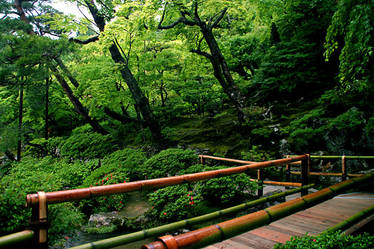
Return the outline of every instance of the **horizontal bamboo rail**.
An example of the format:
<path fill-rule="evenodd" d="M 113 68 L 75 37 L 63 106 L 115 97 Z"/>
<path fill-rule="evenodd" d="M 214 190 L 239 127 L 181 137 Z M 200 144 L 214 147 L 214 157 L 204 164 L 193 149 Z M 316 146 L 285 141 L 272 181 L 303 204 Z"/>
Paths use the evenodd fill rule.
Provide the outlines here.
<path fill-rule="evenodd" d="M 347 159 L 374 159 L 374 156 L 352 156 L 354 155 L 349 156 L 345 155 L 341 156 L 337 155 L 310 155 L 311 159 L 340 159 L 344 156 Z M 299 155 L 297 155 L 285 155 L 289 157 L 295 157 Z"/>
<path fill-rule="evenodd" d="M 314 159 L 338 159 L 342 158 L 342 156 L 332 155 L 323 156 L 315 155 L 311 155 L 311 158 Z M 374 156 L 343 156 L 347 159 L 374 159 Z"/>
<path fill-rule="evenodd" d="M 285 182 L 269 181 L 263 181 L 264 184 L 269 185 L 281 186 L 292 187 L 301 187 L 302 185 L 302 183 L 294 182 Z"/>
<path fill-rule="evenodd" d="M 204 165 L 204 159 L 211 159 L 219 161 L 223 161 L 235 163 L 246 164 L 251 164 L 258 163 L 253 161 L 242 160 L 227 158 L 218 157 L 206 155 L 199 155 L 200 160 Z M 301 163 L 300 161 L 296 161 L 289 164 L 296 165 L 300 165 Z"/>
<path fill-rule="evenodd" d="M 322 233 L 323 234 L 333 232 L 335 232 L 339 230 L 343 231 L 347 229 L 358 222 L 371 215 L 374 214 L 374 205 L 357 213 L 345 220 L 329 228 Z"/>
<path fill-rule="evenodd" d="M 69 249 L 88 249 L 99 248 L 101 249 L 114 247 L 141 240 L 146 238 L 153 237 L 169 232 L 186 227 L 187 226 L 197 224 L 217 218 L 243 210 L 252 207 L 290 195 L 299 192 L 304 189 L 308 189 L 314 186 L 314 184 L 310 184 L 299 188 L 276 194 L 266 197 L 245 203 L 225 209 L 192 218 L 160 226 L 145 230 L 110 238 L 77 246 Z"/>
<path fill-rule="evenodd" d="M 341 176 L 344 174 L 342 173 L 323 172 L 309 172 L 309 175 L 314 176 Z M 359 177 L 364 175 L 366 174 L 351 173 L 353 174 L 349 173 L 351 174 L 347 174 L 347 176 L 352 177 Z M 292 171 L 290 173 L 295 175 L 299 175 L 302 173 L 299 171 Z"/>
<path fill-rule="evenodd" d="M 221 161 L 231 162 L 235 163 L 248 164 L 253 164 L 257 162 L 252 161 L 241 160 L 235 159 L 225 158 L 212 156 L 204 155 L 199 155 L 200 161 L 201 161 L 203 165 L 204 163 L 204 159 L 211 159 Z"/>
<path fill-rule="evenodd" d="M 30 230 L 26 230 L 19 232 L 8 235 L 1 237 L 0 238 L 0 248 L 8 248 L 16 244 L 17 244 L 34 239 L 34 231 Z"/>
<path fill-rule="evenodd" d="M 358 178 L 353 178 L 326 188 L 314 193 L 303 196 L 299 198 L 276 205 L 254 213 L 243 216 L 211 226 L 206 227 L 186 233 L 175 236 L 167 235 L 159 238 L 160 241 L 156 241 L 147 245 L 142 246 L 143 249 L 162 249 L 195 248 L 200 248 L 235 236 L 261 226 L 265 225 L 301 210 L 315 205 L 333 197 L 353 187 L 365 182 L 372 181 L 374 177 L 374 172 Z"/>
<path fill-rule="evenodd" d="M 159 188 L 172 185 L 194 182 L 213 178 L 226 176 L 245 172 L 248 170 L 253 170 L 290 163 L 295 161 L 306 160 L 308 156 L 306 155 L 302 155 L 297 157 L 274 160 L 235 167 L 191 174 L 154 179 L 133 182 L 91 187 L 87 188 L 49 192 L 45 193 L 46 203 L 49 204 L 75 200 L 79 200 L 99 196 L 108 195 L 148 189 Z M 39 198 L 38 194 L 28 194 L 26 201 L 28 207 L 34 206 L 39 202 Z"/>

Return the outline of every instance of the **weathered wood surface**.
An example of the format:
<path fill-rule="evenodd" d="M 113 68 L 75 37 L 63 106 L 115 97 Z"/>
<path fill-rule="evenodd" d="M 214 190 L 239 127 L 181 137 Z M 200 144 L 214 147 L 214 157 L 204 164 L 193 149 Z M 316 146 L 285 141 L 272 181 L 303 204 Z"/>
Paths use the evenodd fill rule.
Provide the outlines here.
<path fill-rule="evenodd" d="M 358 212 L 373 205 L 374 205 L 374 194 L 368 193 L 352 193 L 348 194 L 343 194 L 336 197 L 323 203 L 299 212 L 274 222 L 267 226 L 262 227 L 248 232 L 216 244 L 206 247 L 206 249 L 243 249 L 260 248 L 262 249 L 273 248 L 274 244 L 278 243 L 284 243 L 289 240 L 293 236 L 300 236 L 306 233 L 313 235 L 317 235 L 332 226 L 348 218 Z M 299 196 L 293 195 L 294 198 Z"/>

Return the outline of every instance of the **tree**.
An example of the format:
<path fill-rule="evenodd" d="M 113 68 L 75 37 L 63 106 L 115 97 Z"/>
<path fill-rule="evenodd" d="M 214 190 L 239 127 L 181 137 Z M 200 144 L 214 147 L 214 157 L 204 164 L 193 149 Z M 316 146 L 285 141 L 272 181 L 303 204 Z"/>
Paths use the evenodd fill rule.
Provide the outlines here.
<path fill-rule="evenodd" d="M 197 48 L 191 50 L 191 52 L 198 54 L 207 58 L 213 67 L 214 75 L 221 85 L 224 91 L 234 105 L 238 113 L 238 118 L 240 122 L 244 122 L 245 118 L 244 110 L 245 104 L 244 96 L 234 81 L 224 56 L 223 55 L 215 37 L 213 33 L 213 29 L 217 28 L 227 12 L 228 8 L 224 7 L 219 13 L 210 13 L 206 16 L 206 6 L 211 7 L 212 3 L 210 1 L 206 1 L 206 5 L 194 0 L 184 4 L 179 1 L 172 1 L 170 2 L 166 1 L 163 7 L 163 12 L 158 27 L 160 29 L 170 29 L 175 27 L 179 24 L 183 24 L 187 26 L 197 26 L 202 34 L 202 37 L 198 34 Z M 168 6 L 171 6 L 173 13 L 169 14 L 172 18 L 174 17 L 176 12 L 181 16 L 167 25 L 162 24 L 164 23 Z M 202 41 L 204 40 L 209 49 L 210 53 L 203 51 L 202 46 Z M 199 5 L 204 5 L 200 9 L 204 9 L 203 19 L 199 13 Z M 227 3 L 227 0 L 222 2 Z"/>
<path fill-rule="evenodd" d="M 373 2 L 369 1 L 355 0 L 340 0 L 338 4 L 330 25 L 327 31 L 325 47 L 325 57 L 327 61 L 338 55 L 339 67 L 338 79 L 341 89 L 345 92 L 349 92 L 368 93 L 373 94 L 374 66 L 374 7 Z"/>
<path fill-rule="evenodd" d="M 128 63 L 128 55 L 124 54 L 120 44 L 114 39 L 109 47 L 109 51 L 114 62 L 120 66 L 119 70 L 131 93 L 136 106 L 142 115 L 144 122 L 149 128 L 152 134 L 153 140 L 160 142 L 162 139 L 161 133 L 161 129 L 160 125 L 151 110 L 148 99 L 144 94 L 140 88 L 136 79 L 130 69 Z M 101 33 L 105 31 L 106 21 L 113 18 L 114 9 L 111 1 L 105 4 L 101 1 L 102 7 L 100 11 L 93 1 L 84 0 L 84 4 L 90 12 L 96 25 Z"/>
<path fill-rule="evenodd" d="M 78 98 L 75 97 L 72 90 L 64 78 L 64 74 L 67 76 L 74 86 L 78 86 L 78 82 L 74 78 L 60 58 L 63 50 L 52 49 L 55 47 L 48 48 L 46 47 L 39 52 L 46 50 L 41 57 L 48 60 L 45 64 L 50 68 L 53 73 L 73 105 L 75 110 L 84 118 L 86 122 L 90 124 L 97 133 L 106 134 L 108 133 L 96 120 L 91 118 L 85 108 L 81 103 Z M 51 35 L 58 36 L 61 32 L 49 29 L 48 25 L 45 25 L 45 19 L 41 18 L 35 18 L 33 12 L 40 16 L 44 14 L 53 15 L 55 10 L 49 7 L 44 5 L 44 3 L 49 1 L 36 1 L 32 2 L 20 0 L 15 0 L 13 5 L 8 3 L 8 7 L 13 6 L 15 9 L 14 13 L 16 13 L 27 28 L 27 30 L 23 30 L 30 35 L 38 35 L 42 36 L 46 34 Z M 58 71 L 57 65 L 59 67 L 63 74 Z M 35 26 L 37 31 L 32 30 Z M 29 17 L 25 14 L 29 13 Z M 49 42 L 53 44 L 53 41 Z"/>

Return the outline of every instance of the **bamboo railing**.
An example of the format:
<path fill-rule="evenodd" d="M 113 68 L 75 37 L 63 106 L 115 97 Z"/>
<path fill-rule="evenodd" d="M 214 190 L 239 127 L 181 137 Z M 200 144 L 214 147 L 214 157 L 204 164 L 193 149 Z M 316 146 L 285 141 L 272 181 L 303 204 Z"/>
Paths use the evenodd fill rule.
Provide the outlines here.
<path fill-rule="evenodd" d="M 322 202 L 335 196 L 360 184 L 374 180 L 374 172 L 361 177 L 348 180 L 334 185 L 314 193 L 303 196 L 299 198 L 276 205 L 257 212 L 253 213 L 227 221 L 175 236 L 168 235 L 158 238 L 159 240 L 141 247 L 144 249 L 167 249 L 190 248 L 199 248 L 230 238 L 258 227 L 263 226 L 289 215 Z"/>
<path fill-rule="evenodd" d="M 148 238 L 157 236 L 162 234 L 169 233 L 178 229 L 208 221 L 217 218 L 230 214 L 239 212 L 240 211 L 246 209 L 271 201 L 299 192 L 304 189 L 308 189 L 314 186 L 314 184 L 310 184 L 305 186 L 287 191 L 252 201 L 228 208 L 196 217 L 160 226 L 145 230 L 123 235 L 102 240 L 85 244 L 70 248 L 71 249 L 79 249 L 110 248 L 126 244 L 140 240 Z"/>
<path fill-rule="evenodd" d="M 26 200 L 26 206 L 32 208 L 31 224 L 33 225 L 37 245 L 34 247 L 41 248 L 48 248 L 48 220 L 47 213 L 48 204 L 51 204 L 90 198 L 100 196 L 116 194 L 142 190 L 155 189 L 167 186 L 193 182 L 242 173 L 251 170 L 255 170 L 292 163 L 293 162 L 302 160 L 303 164 L 302 170 L 305 174 L 301 184 L 304 186 L 308 184 L 306 172 L 306 163 L 308 159 L 308 155 L 302 155 L 292 158 L 280 159 L 263 162 L 253 163 L 241 166 L 197 173 L 178 176 L 167 177 L 163 178 L 116 184 L 78 189 L 49 192 L 39 192 L 35 194 L 28 194 Z M 302 195 L 307 194 L 307 189 L 302 189 Z"/>
<path fill-rule="evenodd" d="M 374 156 L 348 156 L 342 155 L 344 156 L 330 155 L 323 156 L 317 155 L 310 155 L 310 159 L 341 159 L 341 172 L 311 172 L 309 167 L 308 174 L 310 176 L 333 176 L 342 177 L 342 181 L 346 180 L 348 176 L 349 177 L 357 177 L 362 176 L 365 174 L 348 173 L 346 162 L 347 159 L 374 159 Z M 295 175 L 299 175 L 302 173 L 299 171 L 290 171 L 290 165 L 286 165 L 286 175 L 290 175 L 291 174 Z M 296 162 L 292 165 L 300 164 L 300 162 Z M 287 158 L 292 156 L 288 155 L 287 154 Z"/>
<path fill-rule="evenodd" d="M 263 194 L 263 186 L 264 184 L 269 185 L 281 186 L 290 187 L 298 187 L 302 186 L 302 183 L 292 182 L 288 181 L 284 182 L 274 181 L 263 180 L 264 178 L 263 170 L 258 168 L 257 173 L 257 179 L 251 179 L 251 181 L 255 181 L 258 182 L 259 186 L 258 193 L 258 197 L 261 197 Z M 212 159 L 212 160 L 228 162 L 233 163 L 237 163 L 251 165 L 256 163 L 257 162 L 242 160 L 227 158 L 218 157 L 206 155 L 199 155 L 200 161 L 200 162 L 203 166 L 206 162 L 206 159 Z M 295 161 L 288 164 L 287 165 L 291 164 L 291 165 L 295 164 L 300 165 L 302 161 Z M 285 165 L 280 165 L 283 166 Z"/>
<path fill-rule="evenodd" d="M 0 238 L 0 248 L 8 248 L 17 244 L 32 240 L 34 239 L 34 231 L 30 230 L 26 230 L 19 232 L 8 235 L 1 237 Z"/>

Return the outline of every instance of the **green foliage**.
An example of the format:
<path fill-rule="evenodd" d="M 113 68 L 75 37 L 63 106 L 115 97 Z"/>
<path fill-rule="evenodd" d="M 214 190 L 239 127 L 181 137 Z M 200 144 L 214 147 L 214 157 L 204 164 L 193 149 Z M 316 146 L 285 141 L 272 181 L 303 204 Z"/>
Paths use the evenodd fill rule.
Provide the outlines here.
<path fill-rule="evenodd" d="M 294 249 L 301 248 L 310 249 L 314 248 L 334 249 L 361 249 L 370 248 L 374 246 L 374 236 L 369 236 L 369 234 L 362 234 L 355 236 L 342 234 L 341 231 L 337 231 L 337 232 L 315 236 L 306 235 L 301 237 L 292 237 L 290 241 L 288 241 L 284 244 L 276 244 L 273 249 Z"/>
<path fill-rule="evenodd" d="M 241 155 L 243 160 L 245 160 L 259 162 L 265 161 L 272 160 L 274 159 L 274 155 L 270 152 L 262 149 L 258 146 L 253 145 L 251 149 L 247 152 L 242 152 Z"/>
<path fill-rule="evenodd" d="M 66 139 L 63 143 L 61 147 L 61 156 L 73 159 L 83 159 L 102 158 L 107 154 L 115 150 L 117 146 L 116 145 L 113 138 L 109 135 L 102 135 L 98 133 L 78 133 L 72 135 Z"/>
<path fill-rule="evenodd" d="M 172 149 L 163 150 L 163 151 L 147 160 L 140 169 L 144 177 L 148 179 L 172 176 L 179 174 L 182 170 L 186 169 L 197 162 L 198 158 L 194 151 L 188 150 L 176 149 L 172 148 Z"/>
<path fill-rule="evenodd" d="M 149 201 L 152 206 L 151 210 L 147 214 L 150 218 L 165 222 L 168 221 L 174 221 L 187 218 L 192 217 L 199 215 L 197 207 L 202 200 L 201 194 L 197 191 L 187 184 L 177 185 L 164 188 L 158 190 L 153 192 L 148 195 Z"/>
<path fill-rule="evenodd" d="M 79 182 L 78 178 L 85 166 L 79 167 L 76 164 L 74 167 L 76 171 L 74 176 L 67 177 L 66 172 L 70 165 L 66 163 L 60 163 L 49 157 L 42 159 L 26 158 L 20 163 L 14 163 L 9 173 L 0 179 L 0 233 L 7 233 L 23 229 L 28 225 L 28 220 L 31 215 L 31 209 L 25 207 L 26 194 L 41 191 L 47 192 L 61 190 L 65 184 L 75 183 Z M 76 228 L 82 223 L 83 215 L 71 204 L 49 205 L 49 217 L 52 221 L 50 230 L 52 240 L 58 234 L 62 232 L 66 233 Z"/>
<path fill-rule="evenodd" d="M 212 203 L 220 205 L 229 205 L 253 197 L 254 193 L 257 189 L 257 184 L 251 181 L 249 176 L 243 173 L 235 175 L 215 178 L 208 180 L 200 181 L 195 184 L 194 190 L 201 195 L 203 199 Z M 198 164 L 188 168 L 184 173 L 194 173 L 222 169 L 227 168 L 223 166 L 208 167 Z"/>
<path fill-rule="evenodd" d="M 137 180 L 141 179 L 142 175 L 140 174 L 139 170 L 147 159 L 145 154 L 143 151 L 129 148 L 125 148 L 125 149 L 114 152 L 104 157 L 102 164 L 106 166 L 107 168 L 111 168 L 119 170 L 125 172 L 129 176 L 131 181 Z"/>
<path fill-rule="evenodd" d="M 130 148 L 126 148 L 108 155 L 103 159 L 96 169 L 92 171 L 90 175 L 86 177 L 81 187 L 98 186 L 128 182 L 131 180 L 136 180 L 140 177 L 138 169 L 141 167 L 146 159 L 144 152 Z M 128 198 L 128 194 L 121 194 L 117 195 L 113 195 L 105 197 L 100 197 L 89 200 L 85 200 L 81 202 L 83 210 L 86 212 L 97 212 L 119 210 L 124 207 Z"/>
<path fill-rule="evenodd" d="M 251 178 L 245 174 L 236 175 L 223 177 L 202 181 L 195 183 L 172 186 L 160 189 L 153 192 L 148 195 L 149 201 L 153 208 L 146 214 L 151 218 L 162 222 L 179 220 L 199 215 L 211 211 L 210 206 L 231 206 L 235 203 L 251 198 L 257 188 L 257 184 L 249 180 Z M 215 167 L 209 167 L 201 165 L 194 165 L 185 170 L 181 171 L 181 174 L 195 173 L 225 168 L 221 166 Z"/>
<path fill-rule="evenodd" d="M 338 78 L 344 91 L 348 91 L 353 92 L 357 91 L 364 94 L 366 90 L 372 93 L 372 82 L 373 58 L 374 38 L 373 34 L 374 20 L 374 9 L 372 1 L 348 0 L 338 1 L 337 9 L 332 19 L 331 25 L 328 27 L 325 46 L 326 50 L 325 52 L 326 60 L 332 59 L 334 53 L 339 55 L 339 73 Z"/>

